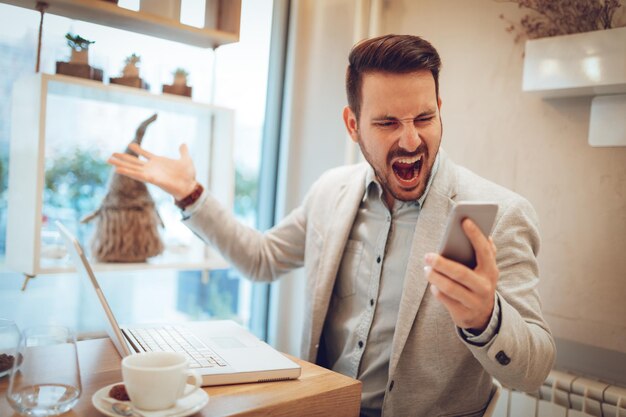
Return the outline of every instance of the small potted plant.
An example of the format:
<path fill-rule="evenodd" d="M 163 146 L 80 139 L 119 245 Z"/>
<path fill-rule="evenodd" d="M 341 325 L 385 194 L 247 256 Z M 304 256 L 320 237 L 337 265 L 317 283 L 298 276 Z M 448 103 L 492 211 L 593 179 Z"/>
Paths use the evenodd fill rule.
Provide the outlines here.
<path fill-rule="evenodd" d="M 122 70 L 122 77 L 114 77 L 110 78 L 110 82 L 116 84 L 120 84 L 132 87 L 145 89 L 148 90 L 150 86 L 144 80 L 140 78 L 138 65 L 141 61 L 141 57 L 133 52 L 131 55 L 125 58 L 124 62 L 125 64 Z"/>
<path fill-rule="evenodd" d="M 183 68 L 178 67 L 173 73 L 174 78 L 173 85 L 178 86 L 187 86 L 187 78 L 190 74 Z"/>
<path fill-rule="evenodd" d="M 192 87 L 187 85 L 187 77 L 189 76 L 189 72 L 183 68 L 179 67 L 172 73 L 173 77 L 173 84 L 171 85 L 164 84 L 161 90 L 165 93 L 180 95 L 184 96 L 191 97 L 192 91 Z"/>
<path fill-rule="evenodd" d="M 138 65 L 141 61 L 141 57 L 137 54 L 133 53 L 125 59 L 125 65 L 123 69 L 123 76 L 130 78 L 139 78 L 139 70 Z"/>
<path fill-rule="evenodd" d="M 58 61 L 56 63 L 56 73 L 90 79 L 100 81 L 103 79 L 103 70 L 89 66 L 89 47 L 96 41 L 91 41 L 80 36 L 68 32 L 65 36 L 67 43 L 71 50 L 70 62 Z"/>
<path fill-rule="evenodd" d="M 89 59 L 88 58 L 89 46 L 96 41 L 91 41 L 84 38 L 79 35 L 73 35 L 68 32 L 65 36 L 68 45 L 71 49 L 71 55 L 70 62 L 73 63 L 84 64 L 88 64 Z"/>

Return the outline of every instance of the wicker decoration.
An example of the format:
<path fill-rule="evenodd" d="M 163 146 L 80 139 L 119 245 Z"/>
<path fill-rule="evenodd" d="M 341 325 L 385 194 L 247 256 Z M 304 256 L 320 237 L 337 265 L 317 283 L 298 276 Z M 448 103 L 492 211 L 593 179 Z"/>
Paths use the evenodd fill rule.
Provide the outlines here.
<path fill-rule="evenodd" d="M 98 210 L 82 219 L 81 223 L 86 223 L 96 218 L 98 219 L 96 230 L 92 242 L 92 254 L 98 262 L 144 262 L 149 258 L 160 254 L 165 250 L 158 231 L 157 225 L 165 227 L 156 209 L 155 204 L 145 184 L 114 172 L 109 183 L 109 190 Z M 141 144 L 145 131 L 149 124 L 156 120 L 157 115 L 155 114 L 140 124 L 136 132 L 135 138 L 131 143 Z M 127 147 L 125 153 L 136 156 L 138 155 Z"/>

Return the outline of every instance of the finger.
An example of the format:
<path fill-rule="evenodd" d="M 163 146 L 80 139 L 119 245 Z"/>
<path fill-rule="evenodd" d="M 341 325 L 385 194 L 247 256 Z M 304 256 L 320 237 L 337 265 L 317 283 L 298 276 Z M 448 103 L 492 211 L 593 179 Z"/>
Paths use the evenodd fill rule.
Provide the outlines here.
<path fill-rule="evenodd" d="M 107 161 L 107 163 L 116 166 L 124 166 L 129 165 L 129 164 L 117 158 L 112 155 Z"/>
<path fill-rule="evenodd" d="M 120 166 L 116 166 L 115 172 L 119 174 L 124 175 L 131 178 L 142 182 L 146 182 L 147 178 L 144 172 L 140 170 L 133 169 Z"/>
<path fill-rule="evenodd" d="M 466 315 L 470 310 L 462 304 L 455 300 L 451 298 L 441 291 L 438 287 L 434 285 L 430 285 L 429 288 L 434 297 L 444 305 L 449 312 L 451 316 L 456 317 Z"/>
<path fill-rule="evenodd" d="M 149 152 L 142 148 L 137 144 L 132 142 L 129 146 L 130 149 L 136 153 L 148 159 L 154 158 L 155 155 Z"/>
<path fill-rule="evenodd" d="M 139 169 L 141 166 L 124 160 L 112 157 L 107 160 L 107 164 L 108 163 L 115 166 L 116 167 L 121 167 L 127 169 Z"/>
<path fill-rule="evenodd" d="M 446 258 L 438 254 L 432 253 L 428 253 L 425 258 L 426 264 L 433 268 L 436 271 L 456 281 L 460 284 L 468 288 L 472 289 L 476 286 L 473 282 L 475 278 L 472 270 L 462 264 Z"/>
<path fill-rule="evenodd" d="M 471 219 L 467 218 L 462 221 L 462 227 L 466 235 L 470 241 L 475 251 L 477 267 L 486 266 L 494 263 L 493 256 L 491 252 L 491 246 L 486 236 L 485 236 Z"/>
<path fill-rule="evenodd" d="M 187 146 L 184 142 L 183 144 L 181 144 L 179 148 L 179 152 L 182 158 L 190 158 L 189 151 Z"/>
<path fill-rule="evenodd" d="M 489 240 L 491 247 L 494 256 L 494 258 L 497 253 L 497 248 L 494 242 L 492 237 L 490 235 Z"/>
<path fill-rule="evenodd" d="M 146 162 L 141 160 L 134 156 L 127 154 L 119 153 L 115 153 L 112 156 L 118 160 L 122 160 L 131 164 L 140 166 L 146 164 Z"/>
<path fill-rule="evenodd" d="M 428 281 L 449 298 L 469 308 L 476 304 L 476 296 L 470 290 L 457 282 L 435 271 L 433 271 L 428 274 Z"/>

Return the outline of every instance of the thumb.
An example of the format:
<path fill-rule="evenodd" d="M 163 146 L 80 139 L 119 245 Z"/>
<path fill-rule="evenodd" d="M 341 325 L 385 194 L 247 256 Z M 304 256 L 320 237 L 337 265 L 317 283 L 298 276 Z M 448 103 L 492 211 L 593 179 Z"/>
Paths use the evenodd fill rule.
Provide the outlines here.
<path fill-rule="evenodd" d="M 180 154 L 182 159 L 185 159 L 190 158 L 189 151 L 187 145 L 184 143 L 180 145 L 179 150 Z"/>

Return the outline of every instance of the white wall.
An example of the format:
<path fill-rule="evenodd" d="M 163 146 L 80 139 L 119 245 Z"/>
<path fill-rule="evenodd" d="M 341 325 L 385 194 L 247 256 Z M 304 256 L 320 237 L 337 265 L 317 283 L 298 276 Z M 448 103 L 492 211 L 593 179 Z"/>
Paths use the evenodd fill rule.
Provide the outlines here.
<path fill-rule="evenodd" d="M 354 0 L 303 0 L 292 2 L 288 55 L 287 86 L 283 124 L 284 146 L 281 150 L 280 175 L 283 183 L 279 185 L 278 197 L 279 219 L 300 204 L 311 185 L 325 170 L 344 164 L 347 137 L 341 116 L 342 110 L 346 103 L 344 81 L 348 53 L 352 45 L 352 17 L 354 13 Z M 269 333 L 269 341 L 280 350 L 294 354 L 299 354 L 302 325 L 304 299 L 309 295 L 305 293 L 304 275 L 302 271 L 296 271 L 273 285 L 272 294 L 278 301 L 273 304 L 269 322 L 274 326 Z"/>
<path fill-rule="evenodd" d="M 522 91 L 523 44 L 515 44 L 512 36 L 504 30 L 505 24 L 498 16 L 503 13 L 514 21 L 524 14 L 515 5 L 489 0 L 397 0 L 389 3 L 385 18 L 385 29 L 389 32 L 417 34 L 431 40 L 442 56 L 441 94 L 443 99 L 444 146 L 453 159 L 478 173 L 527 197 L 534 205 L 540 218 L 543 242 L 540 258 L 541 283 L 540 288 L 545 314 L 557 337 L 626 353 L 626 186 L 626 148 L 592 148 L 587 144 L 590 98 L 570 98 L 546 101 Z"/>
<path fill-rule="evenodd" d="M 442 55 L 441 95 L 443 99 L 444 147 L 455 161 L 490 179 L 522 194 L 533 203 L 540 217 L 543 241 L 540 257 L 541 279 L 540 290 L 546 315 L 556 337 L 626 353 L 626 155 L 626 148 L 598 149 L 587 145 L 590 98 L 571 98 L 547 101 L 522 92 L 523 44 L 515 44 L 499 15 L 503 13 L 514 21 L 524 14 L 513 4 L 488 0 L 387 0 L 383 18 L 383 32 L 421 35 L 432 42 Z M 323 170 L 342 163 L 346 137 L 340 118 L 340 111 L 345 102 L 343 78 L 352 39 L 352 22 L 355 0 L 299 0 L 294 15 L 296 30 L 292 37 L 292 91 L 291 116 L 285 121 L 290 126 L 287 172 L 282 207 L 287 211 L 299 203 L 310 185 Z M 280 310 L 273 312 L 281 318 L 279 348 L 296 353 L 299 347 L 302 298 L 304 289 L 303 277 L 295 274 L 280 284 L 283 294 Z"/>

